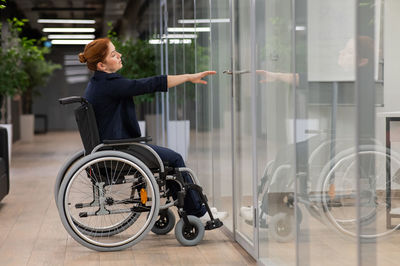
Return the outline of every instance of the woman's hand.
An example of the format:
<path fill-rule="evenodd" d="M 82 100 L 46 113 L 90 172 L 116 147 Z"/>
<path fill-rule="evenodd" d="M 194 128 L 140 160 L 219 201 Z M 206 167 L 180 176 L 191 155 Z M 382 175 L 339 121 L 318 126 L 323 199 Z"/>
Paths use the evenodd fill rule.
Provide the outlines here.
<path fill-rule="evenodd" d="M 203 71 L 205 72 L 201 72 L 192 74 L 188 74 L 188 81 L 192 82 L 193 83 L 207 84 L 207 81 L 201 79 L 209 75 L 213 75 L 216 74 L 216 71 Z"/>
<path fill-rule="evenodd" d="M 278 80 L 279 80 L 279 73 L 267 71 L 265 70 L 256 70 L 256 72 L 257 74 L 262 76 L 261 80 L 258 82 L 263 83 L 265 83 L 274 82 Z"/>
<path fill-rule="evenodd" d="M 294 78 L 297 86 L 299 82 L 299 74 L 287 73 L 272 72 L 264 70 L 256 70 L 257 74 L 262 76 L 260 81 L 258 82 L 263 83 L 267 83 L 280 81 L 289 84 L 293 84 Z"/>
<path fill-rule="evenodd" d="M 196 73 L 192 74 L 174 75 L 168 75 L 168 85 L 167 83 L 168 88 L 174 87 L 179 85 L 185 82 L 189 81 L 193 83 L 207 84 L 207 82 L 201 79 L 209 75 L 213 75 L 216 74 L 216 71 L 205 71 L 203 72 Z"/>

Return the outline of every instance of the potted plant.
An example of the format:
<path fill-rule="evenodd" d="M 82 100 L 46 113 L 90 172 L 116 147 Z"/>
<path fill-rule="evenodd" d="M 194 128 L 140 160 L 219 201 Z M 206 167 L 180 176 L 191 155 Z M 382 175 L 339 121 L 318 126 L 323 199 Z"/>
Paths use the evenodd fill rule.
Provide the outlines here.
<path fill-rule="evenodd" d="M 20 40 L 17 35 L 21 31 L 20 26 L 23 22 L 16 19 L 13 20 L 8 20 L 8 25 L 3 25 L 0 23 L 1 28 L 8 26 L 8 32 L 7 36 L 1 36 L 5 31 L 0 31 L 0 37 L 2 40 L 0 50 L 0 122 L 1 126 L 7 128 L 9 141 L 9 152 L 11 152 L 12 134 L 12 126 L 10 122 L 9 114 L 7 112 L 7 99 L 21 93 L 26 87 L 28 83 L 28 74 L 23 70 L 22 63 L 22 57 Z"/>
<path fill-rule="evenodd" d="M 40 95 L 39 86 L 44 86 L 55 69 L 61 69 L 61 65 L 52 63 L 52 62 L 45 59 L 45 55 L 50 52 L 49 48 L 40 46 L 43 40 L 29 39 L 24 37 L 21 38 L 22 56 L 22 64 L 23 70 L 28 76 L 26 87 L 22 94 L 22 114 L 20 119 L 21 125 L 21 140 L 26 141 L 32 141 L 34 133 L 34 116 L 32 112 L 33 98 Z"/>

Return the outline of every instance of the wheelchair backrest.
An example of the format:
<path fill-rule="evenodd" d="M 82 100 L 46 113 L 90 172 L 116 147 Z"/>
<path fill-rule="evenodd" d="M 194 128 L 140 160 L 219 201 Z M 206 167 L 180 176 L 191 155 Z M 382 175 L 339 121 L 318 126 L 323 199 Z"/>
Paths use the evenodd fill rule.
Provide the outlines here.
<path fill-rule="evenodd" d="M 90 103 L 85 100 L 79 107 L 75 109 L 75 116 L 78 127 L 83 145 L 85 150 L 85 154 L 90 154 L 94 148 L 101 143 L 100 140 L 97 124 L 94 111 Z"/>

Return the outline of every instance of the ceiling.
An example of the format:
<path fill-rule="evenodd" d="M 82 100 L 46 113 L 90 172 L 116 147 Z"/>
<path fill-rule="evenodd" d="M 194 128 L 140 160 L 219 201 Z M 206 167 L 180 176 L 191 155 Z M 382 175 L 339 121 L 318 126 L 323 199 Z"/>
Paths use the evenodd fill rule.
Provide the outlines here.
<path fill-rule="evenodd" d="M 30 27 L 34 30 L 42 32 L 42 27 L 89 27 L 88 25 L 72 24 L 44 24 L 36 22 L 39 18 L 44 19 L 93 19 L 97 22 L 94 24 L 96 37 L 101 37 L 106 35 L 109 29 L 108 22 L 111 22 L 115 29 L 119 29 L 123 21 L 128 21 L 142 25 L 136 25 L 136 29 L 148 30 L 149 26 L 144 24 L 149 23 L 150 19 L 138 19 L 144 16 L 150 16 L 153 11 L 152 4 L 159 1 L 133 0 L 7 0 L 8 4 L 14 2 L 17 7 L 29 21 Z"/>
<path fill-rule="evenodd" d="M 95 27 L 95 38 L 104 37 L 110 29 L 107 23 L 111 22 L 115 31 L 121 36 L 146 39 L 150 37 L 150 33 L 159 28 L 160 0 L 7 0 L 7 5 L 6 12 L 1 13 L 4 21 L 4 14 L 8 13 L 7 17 L 24 17 L 28 19 L 31 30 L 34 34 L 34 38 L 49 35 L 41 30 L 45 27 Z M 177 18 L 181 16 L 183 6 L 186 18 L 192 18 L 194 1 L 172 0 L 164 0 L 168 7 L 168 23 L 173 23 L 175 15 Z M 39 18 L 42 19 L 94 19 L 96 24 L 45 24 L 36 22 Z"/>

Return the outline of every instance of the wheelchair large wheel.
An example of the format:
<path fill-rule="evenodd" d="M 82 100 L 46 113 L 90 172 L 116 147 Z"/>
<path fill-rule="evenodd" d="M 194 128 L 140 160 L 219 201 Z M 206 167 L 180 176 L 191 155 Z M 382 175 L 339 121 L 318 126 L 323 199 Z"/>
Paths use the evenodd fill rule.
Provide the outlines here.
<path fill-rule="evenodd" d="M 65 176 L 67 171 L 71 168 L 73 164 L 84 156 L 84 150 L 80 150 L 71 156 L 63 165 L 59 171 L 55 182 L 54 189 L 54 193 L 56 205 L 57 205 L 58 195 L 61 184 Z"/>
<path fill-rule="evenodd" d="M 83 158 L 76 162 L 66 175 L 61 184 L 57 202 L 60 216 L 63 224 L 68 233 L 78 242 L 87 247 L 99 251 L 112 251 L 125 249 L 137 243 L 150 231 L 157 219 L 159 211 L 159 188 L 150 170 L 138 159 L 128 154 L 117 151 L 101 151 Z"/>
<path fill-rule="evenodd" d="M 400 223 L 392 228 L 388 228 L 386 223 L 387 215 L 388 199 L 393 204 L 400 203 L 398 195 L 394 192 L 399 188 L 399 181 L 395 181 L 393 177 L 395 172 L 400 169 L 400 157 L 396 154 L 388 155 L 386 149 L 372 145 L 360 147 L 358 152 L 352 149 L 341 153 L 326 166 L 322 172 L 322 186 L 321 190 L 322 202 L 324 213 L 330 223 L 339 231 L 347 235 L 357 237 L 357 223 L 361 223 L 361 232 L 360 237 L 364 239 L 372 239 L 388 235 L 400 227 Z M 361 188 L 359 202 L 361 211 L 360 218 L 357 220 L 357 179 L 359 179 Z M 391 175 L 387 180 L 387 164 L 389 158 L 391 162 Z M 360 166 L 357 168 L 357 157 L 359 158 Z"/>

